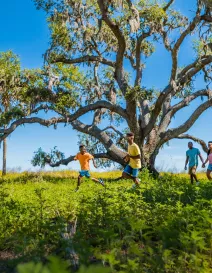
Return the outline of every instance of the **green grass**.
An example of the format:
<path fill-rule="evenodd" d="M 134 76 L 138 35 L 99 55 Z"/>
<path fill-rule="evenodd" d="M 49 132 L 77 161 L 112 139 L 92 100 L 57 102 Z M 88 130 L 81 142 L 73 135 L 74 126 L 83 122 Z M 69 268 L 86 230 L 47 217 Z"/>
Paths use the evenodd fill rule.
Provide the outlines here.
<path fill-rule="evenodd" d="M 66 272 L 75 270 L 74 262 L 87 267 L 94 263 L 100 266 L 105 265 L 106 272 L 151 273 L 163 272 L 168 273 L 212 272 L 212 184 L 202 177 L 201 183 L 198 187 L 190 185 L 188 176 L 163 174 L 159 180 L 153 180 L 145 170 L 141 175 L 141 187 L 132 191 L 132 181 L 113 182 L 113 179 L 119 176 L 121 172 L 95 173 L 95 177 L 103 177 L 107 183 L 105 188 L 89 180 L 85 180 L 79 191 L 75 193 L 77 173 L 68 171 L 63 172 L 10 174 L 0 180 L 0 253 L 10 253 L 11 257 L 0 262 L 0 272 L 11 272 L 19 263 L 32 261 L 45 264 L 50 254 L 69 261 L 69 266 Z M 68 227 L 77 222 L 76 232 L 73 237 L 64 240 L 64 235 Z M 19 272 L 37 272 L 32 269 L 26 270 L 19 267 Z M 94 269 L 81 269 L 81 272 L 94 271 Z M 44 264 L 42 273 L 48 272 Z M 35 263 L 30 267 L 35 268 Z"/>

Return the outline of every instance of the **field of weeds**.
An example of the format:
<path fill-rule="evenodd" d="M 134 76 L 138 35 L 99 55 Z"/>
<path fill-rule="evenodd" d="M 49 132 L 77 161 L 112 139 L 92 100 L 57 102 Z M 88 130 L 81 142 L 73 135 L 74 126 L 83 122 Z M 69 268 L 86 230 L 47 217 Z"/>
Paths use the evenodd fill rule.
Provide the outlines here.
<path fill-rule="evenodd" d="M 131 181 L 113 182 L 122 172 L 94 173 L 93 175 L 105 179 L 105 187 L 85 179 L 78 192 L 75 193 L 77 172 L 66 171 L 49 172 L 10 174 L 0 180 L 0 272 L 39 273 L 53 272 L 95 272 L 156 273 L 162 272 L 169 273 L 212 272 L 212 184 L 205 179 L 205 175 L 201 174 L 199 186 L 192 186 L 189 182 L 188 176 L 184 174 L 176 175 L 164 174 L 156 181 L 145 171 L 140 175 L 141 181 L 141 187 L 133 189 Z M 63 271 L 57 271 L 59 266 Z"/>

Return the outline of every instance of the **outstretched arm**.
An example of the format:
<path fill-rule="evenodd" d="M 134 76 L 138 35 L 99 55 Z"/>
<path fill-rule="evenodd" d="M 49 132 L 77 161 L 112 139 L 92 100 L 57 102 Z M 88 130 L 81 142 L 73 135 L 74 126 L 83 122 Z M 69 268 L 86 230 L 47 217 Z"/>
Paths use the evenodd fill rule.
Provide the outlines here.
<path fill-rule="evenodd" d="M 92 158 L 93 164 L 94 167 L 97 168 L 94 158 Z"/>

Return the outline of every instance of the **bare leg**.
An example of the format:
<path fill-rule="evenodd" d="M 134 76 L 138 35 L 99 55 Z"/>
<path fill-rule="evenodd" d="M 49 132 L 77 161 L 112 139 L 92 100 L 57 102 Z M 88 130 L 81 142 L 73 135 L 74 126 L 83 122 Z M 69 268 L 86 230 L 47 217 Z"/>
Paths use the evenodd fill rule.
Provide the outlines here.
<path fill-rule="evenodd" d="M 124 172 L 123 171 L 122 175 L 123 176 L 117 179 L 116 180 L 116 181 L 122 179 L 129 179 L 133 180 L 135 184 L 139 185 L 139 181 L 138 178 L 134 177 L 133 177 L 130 175 Z"/>
<path fill-rule="evenodd" d="M 196 182 L 198 182 L 198 181 L 197 177 L 195 173 L 193 173 L 193 176 Z"/>
<path fill-rule="evenodd" d="M 78 190 L 81 183 L 82 178 L 79 174 L 78 178 L 77 187 Z"/>
<path fill-rule="evenodd" d="M 190 174 L 190 179 L 192 185 L 193 183 L 193 174 Z"/>
<path fill-rule="evenodd" d="M 102 182 L 101 184 L 99 180 L 100 179 L 98 179 L 91 177 L 91 180 L 102 185 L 103 186 Z"/>
<path fill-rule="evenodd" d="M 211 171 L 209 170 L 207 170 L 207 177 L 211 182 L 212 178 L 211 175 Z"/>

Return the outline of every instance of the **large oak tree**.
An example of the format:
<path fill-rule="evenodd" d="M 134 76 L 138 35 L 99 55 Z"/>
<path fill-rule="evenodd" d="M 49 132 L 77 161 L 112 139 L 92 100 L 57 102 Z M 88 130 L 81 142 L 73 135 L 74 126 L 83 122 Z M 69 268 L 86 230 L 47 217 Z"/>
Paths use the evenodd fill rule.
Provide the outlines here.
<path fill-rule="evenodd" d="M 173 8 L 175 0 L 163 1 L 139 0 L 141 1 L 121 0 L 35 0 L 37 7 L 46 11 L 51 32 L 51 44 L 45 55 L 46 68 L 49 72 L 46 79 L 47 84 L 38 90 L 31 89 L 27 96 L 33 101 L 34 109 L 38 112 L 44 109 L 50 109 L 57 114 L 53 119 L 47 120 L 30 115 L 17 120 L 6 130 L 2 129 L 2 139 L 12 132 L 20 124 L 37 122 L 45 126 L 55 125 L 62 123 L 70 125 L 76 130 L 83 134 L 82 138 L 93 142 L 92 148 L 97 158 L 102 158 L 123 164 L 123 135 L 126 126 L 135 133 L 135 140 L 141 148 L 142 163 L 154 170 L 156 157 L 161 147 L 170 140 L 176 138 L 189 138 L 199 142 L 206 149 L 204 141 L 186 133 L 204 111 L 212 106 L 212 98 L 210 89 L 212 54 L 212 42 L 211 35 L 212 9 L 210 0 L 190 0 L 193 11 L 193 17 L 187 17 Z M 148 64 L 148 59 L 157 49 L 159 43 L 163 44 L 170 57 L 171 63 L 170 75 L 166 85 L 160 90 L 143 85 L 143 75 Z M 68 163 L 73 160 L 73 155 L 66 159 L 63 154 L 56 150 L 49 155 L 39 150 L 34 159 L 34 164 L 57 166 Z M 170 128 L 171 121 L 176 114 L 195 100 L 199 100 L 205 98 L 186 121 L 176 128 Z M 184 42 L 190 43 L 194 58 L 189 64 L 185 55 L 184 64 L 179 64 L 179 54 Z M 201 73 L 204 85 L 201 90 L 195 90 L 193 83 Z M 83 123 L 81 117 L 89 113 L 88 124 Z M 71 76 L 71 83 L 62 84 L 64 79 L 69 77 L 68 72 Z M 73 77 L 72 72 L 77 68 L 81 76 Z M 63 67 L 59 74 L 54 70 Z M 196 41 L 192 42 L 191 34 Z"/>

